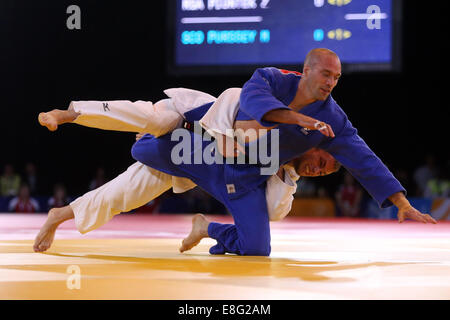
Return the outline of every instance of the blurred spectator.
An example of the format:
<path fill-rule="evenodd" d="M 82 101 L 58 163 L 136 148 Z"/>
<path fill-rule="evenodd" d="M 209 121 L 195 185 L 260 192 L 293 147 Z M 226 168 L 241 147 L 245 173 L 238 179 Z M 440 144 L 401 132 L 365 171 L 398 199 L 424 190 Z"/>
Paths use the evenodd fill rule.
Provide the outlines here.
<path fill-rule="evenodd" d="M 35 199 L 30 197 L 30 190 L 28 184 L 22 184 L 19 189 L 18 196 L 14 197 L 9 203 L 8 208 L 10 212 L 24 213 L 28 213 L 39 212 L 39 204 Z"/>
<path fill-rule="evenodd" d="M 430 179 L 436 178 L 437 174 L 436 161 L 434 155 L 427 155 L 425 164 L 417 168 L 414 173 L 414 181 L 416 185 L 417 190 L 416 195 L 420 197 L 424 196 L 424 192 L 426 188 L 427 184 Z"/>
<path fill-rule="evenodd" d="M 66 189 L 64 185 L 60 184 L 56 184 L 54 188 L 54 192 L 52 197 L 48 199 L 48 207 L 49 209 L 54 208 L 59 208 L 65 206 L 69 204 L 70 200 L 67 196 Z"/>
<path fill-rule="evenodd" d="M 363 193 L 361 188 L 356 182 L 352 175 L 348 172 L 345 172 L 343 184 L 339 186 L 338 190 L 336 194 L 336 201 L 337 207 L 339 211 L 343 216 L 352 217 L 356 217 L 360 215 L 361 206 L 361 202 Z"/>
<path fill-rule="evenodd" d="M 450 180 L 449 173 L 450 169 L 448 167 L 444 170 L 445 169 L 438 170 L 438 173 L 435 177 L 428 180 L 424 193 L 424 196 L 430 198 L 445 198 L 450 196 Z"/>
<path fill-rule="evenodd" d="M 91 182 L 89 188 L 91 190 L 93 190 L 101 186 L 106 183 L 105 174 L 105 172 L 103 168 L 102 167 L 98 167 L 95 176 Z"/>
<path fill-rule="evenodd" d="M 16 196 L 18 193 L 21 181 L 20 176 L 16 174 L 15 175 L 14 168 L 11 164 L 6 164 L 4 168 L 4 172 L 2 176 L 0 178 L 0 188 L 1 196 Z"/>
<path fill-rule="evenodd" d="M 28 162 L 25 166 L 24 182 L 27 183 L 30 189 L 30 194 L 35 196 L 38 192 L 38 180 L 36 167 L 34 163 L 32 162 Z"/>

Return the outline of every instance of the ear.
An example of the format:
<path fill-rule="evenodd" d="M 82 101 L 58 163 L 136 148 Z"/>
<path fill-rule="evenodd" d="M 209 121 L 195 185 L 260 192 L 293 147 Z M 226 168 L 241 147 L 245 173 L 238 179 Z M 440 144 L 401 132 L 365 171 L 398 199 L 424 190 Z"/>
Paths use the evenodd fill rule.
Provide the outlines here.
<path fill-rule="evenodd" d="M 304 66 L 302 74 L 303 75 L 301 76 L 306 78 L 308 76 L 311 69 L 309 66 Z"/>

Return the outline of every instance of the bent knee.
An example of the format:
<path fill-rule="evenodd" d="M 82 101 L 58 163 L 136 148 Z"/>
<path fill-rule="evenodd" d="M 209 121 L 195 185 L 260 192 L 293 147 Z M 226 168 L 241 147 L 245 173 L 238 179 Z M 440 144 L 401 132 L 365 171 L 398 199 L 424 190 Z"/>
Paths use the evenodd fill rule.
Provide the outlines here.
<path fill-rule="evenodd" d="M 249 242 L 241 244 L 241 249 L 240 251 L 242 255 L 263 256 L 269 256 L 271 252 L 271 250 L 270 239 L 260 239 L 260 241 L 256 242 Z"/>
<path fill-rule="evenodd" d="M 268 247 L 254 248 L 245 249 L 241 250 L 241 255 L 252 256 L 270 256 L 271 251 L 271 247 L 269 245 Z"/>

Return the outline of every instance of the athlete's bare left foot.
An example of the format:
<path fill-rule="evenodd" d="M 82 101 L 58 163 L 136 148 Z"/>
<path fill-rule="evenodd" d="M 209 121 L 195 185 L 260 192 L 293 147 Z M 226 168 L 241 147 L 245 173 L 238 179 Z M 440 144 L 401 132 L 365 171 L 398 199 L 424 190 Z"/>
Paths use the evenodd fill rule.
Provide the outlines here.
<path fill-rule="evenodd" d="M 73 211 L 70 206 L 66 206 L 61 208 L 54 208 L 49 211 L 47 220 L 41 228 L 36 238 L 32 249 L 36 252 L 43 252 L 49 249 L 54 239 L 55 233 L 57 228 L 61 223 L 74 217 Z"/>
<path fill-rule="evenodd" d="M 180 246 L 179 251 L 182 252 L 189 250 L 196 246 L 203 238 L 209 237 L 208 232 L 208 227 L 210 222 L 206 219 L 204 215 L 200 214 L 196 214 L 192 220 L 192 228 L 190 234 L 182 241 L 182 245 Z"/>

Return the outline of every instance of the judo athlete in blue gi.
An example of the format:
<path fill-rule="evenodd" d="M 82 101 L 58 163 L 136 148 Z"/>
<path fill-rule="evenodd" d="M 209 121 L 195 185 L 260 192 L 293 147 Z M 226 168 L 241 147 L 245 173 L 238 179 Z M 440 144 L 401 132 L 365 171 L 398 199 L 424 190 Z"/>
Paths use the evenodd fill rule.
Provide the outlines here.
<path fill-rule="evenodd" d="M 388 169 L 359 136 L 344 112 L 330 95 L 339 78 L 341 71 L 339 57 L 327 49 L 315 49 L 308 54 L 302 75 L 274 68 L 258 69 L 247 83 L 243 87 L 240 99 L 240 108 L 236 118 L 235 129 L 273 128 L 267 134 L 268 144 L 276 126 L 279 137 L 277 142 L 279 148 L 278 159 L 280 164 L 286 163 L 314 147 L 326 150 L 354 176 L 383 209 L 394 204 L 399 208 L 398 218 L 400 223 L 406 218 L 426 223 L 437 223 L 431 216 L 421 213 L 410 205 L 405 196 L 406 191 Z M 171 140 L 171 134 L 155 138 L 147 134 L 132 147 L 132 154 L 135 159 L 151 167 L 171 175 L 188 178 L 224 204 L 233 216 L 235 224 L 208 223 L 207 235 L 218 241 L 210 250 L 211 254 L 233 253 L 241 255 L 261 255 L 266 256 L 270 254 L 270 230 L 264 191 L 266 182 L 269 176 L 261 174 L 261 164 L 195 164 L 194 158 L 196 153 L 203 152 L 211 142 L 203 141 L 199 144 L 195 133 L 190 132 L 191 152 L 186 163 L 174 164 L 171 157 L 172 151 L 179 142 Z M 307 130 L 299 124 L 298 113 L 320 120 L 320 130 Z M 210 105 L 206 104 L 185 114 L 187 120 L 192 122 L 200 119 Z M 250 150 L 251 141 L 244 145 L 246 151 Z M 204 232 L 192 241 L 204 238 Z"/>

